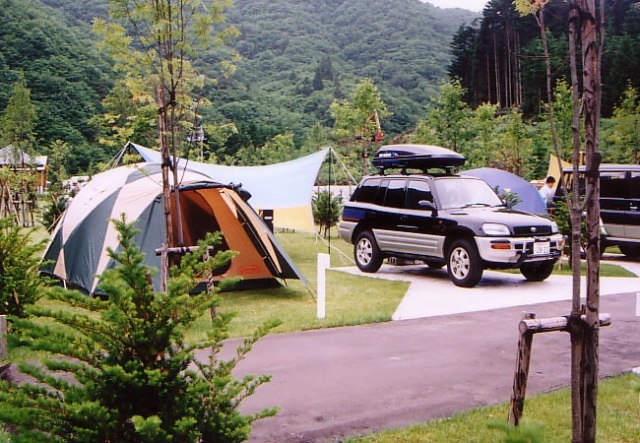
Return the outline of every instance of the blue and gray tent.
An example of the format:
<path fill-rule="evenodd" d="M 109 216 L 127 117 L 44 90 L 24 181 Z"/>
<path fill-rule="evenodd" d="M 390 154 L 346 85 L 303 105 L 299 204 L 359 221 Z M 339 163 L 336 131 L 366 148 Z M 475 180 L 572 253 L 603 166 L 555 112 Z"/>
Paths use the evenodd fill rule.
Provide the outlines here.
<path fill-rule="evenodd" d="M 74 197 L 52 234 L 52 240 L 45 253 L 44 259 L 48 262 L 43 269 L 44 273 L 60 279 L 68 285 L 91 294 L 100 294 L 97 277 L 114 264 L 107 254 L 107 248 L 118 249 L 117 233 L 111 220 L 120 218 L 122 214 L 140 230 L 135 240 L 145 254 L 145 264 L 159 269 L 161 258 L 154 252 L 165 242 L 166 234 L 162 188 L 162 175 L 160 164 L 146 163 L 119 167 L 97 175 Z M 180 197 L 181 217 L 185 246 L 193 246 L 209 232 L 221 231 L 224 243 L 221 248 L 238 252 L 227 269 L 218 278 L 241 277 L 243 283 L 263 286 L 285 279 L 299 279 L 306 283 L 304 278 L 266 225 L 246 200 L 249 194 L 234 186 L 218 183 L 202 173 L 186 169 L 181 172 Z M 154 274 L 154 289 L 160 288 L 160 271 Z"/>
<path fill-rule="evenodd" d="M 514 206 L 514 209 L 540 215 L 548 215 L 546 207 L 536 187 L 524 179 L 507 171 L 494 168 L 484 167 L 461 172 L 462 174 L 469 175 L 482 179 L 489 184 L 492 188 L 497 189 L 499 194 L 507 191 L 515 194 L 519 197 L 520 202 Z"/>

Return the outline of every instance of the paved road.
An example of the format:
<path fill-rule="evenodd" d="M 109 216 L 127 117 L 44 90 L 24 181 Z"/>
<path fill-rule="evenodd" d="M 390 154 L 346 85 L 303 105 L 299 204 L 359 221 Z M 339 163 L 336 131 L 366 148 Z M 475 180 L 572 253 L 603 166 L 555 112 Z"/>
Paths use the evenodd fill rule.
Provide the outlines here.
<path fill-rule="evenodd" d="M 567 315 L 570 310 L 570 301 L 559 299 L 537 304 L 528 303 L 485 308 L 474 312 L 449 313 L 367 326 L 349 327 L 269 336 L 260 341 L 239 368 L 237 375 L 270 373 L 274 378 L 243 403 L 243 412 L 250 413 L 265 407 L 280 406 L 279 415 L 254 423 L 251 442 L 303 442 L 338 441 L 343 437 L 363 434 L 424 421 L 483 405 L 507 401 L 511 392 L 518 334 L 517 325 L 524 310 L 534 312 L 540 317 Z M 600 375 L 614 375 L 640 365 L 640 317 L 636 316 L 638 297 L 635 292 L 618 291 L 603 280 L 601 311 L 612 314 L 612 326 L 602 329 L 600 339 Z M 569 385 L 569 337 L 565 332 L 536 335 L 534 342 L 528 394 L 534 394 Z M 527 291 L 525 281 L 508 279 L 507 283 L 493 282 L 451 297 L 452 305 L 487 296 L 509 299 Z M 417 275 L 424 293 L 435 284 L 433 276 Z M 549 281 L 536 292 L 545 294 L 557 292 L 559 282 Z M 438 296 L 445 299 L 449 295 L 438 290 Z M 639 279 L 630 279 L 624 284 L 639 283 Z"/>

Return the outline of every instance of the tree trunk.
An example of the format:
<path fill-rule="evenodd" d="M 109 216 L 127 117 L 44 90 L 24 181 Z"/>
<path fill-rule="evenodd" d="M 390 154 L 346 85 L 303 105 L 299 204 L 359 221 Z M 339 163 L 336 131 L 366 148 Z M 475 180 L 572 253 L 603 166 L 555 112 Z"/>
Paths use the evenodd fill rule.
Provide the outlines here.
<path fill-rule="evenodd" d="M 175 245 L 173 234 L 173 226 L 171 212 L 171 187 L 169 173 L 172 165 L 168 139 L 167 109 L 164 96 L 162 85 L 157 85 L 156 90 L 156 99 L 159 110 L 158 120 L 159 138 L 159 146 L 161 154 L 162 162 L 161 166 L 162 170 L 162 181 L 164 209 L 166 236 L 166 241 L 167 247 L 174 247 Z"/>
<path fill-rule="evenodd" d="M 570 65 L 572 88 L 573 114 L 572 122 L 573 148 L 572 162 L 573 166 L 572 189 L 571 195 L 565 190 L 567 205 L 570 212 L 572 229 L 571 246 L 571 263 L 573 280 L 572 291 L 572 306 L 570 318 L 571 356 L 571 393 L 572 415 L 572 443 L 582 443 L 582 404 L 581 367 L 583 343 L 580 298 L 580 262 L 579 258 L 580 244 L 580 218 L 578 160 L 580 149 L 580 104 L 577 59 L 577 44 L 580 14 L 576 0 L 571 0 L 569 15 L 569 41 Z"/>
<path fill-rule="evenodd" d="M 600 86 L 600 65 L 598 37 L 600 33 L 597 20 L 595 0 L 581 0 L 582 32 L 583 86 L 582 102 L 584 108 L 585 144 L 585 151 L 587 172 L 586 179 L 587 271 L 586 323 L 584 329 L 585 334 L 583 363 L 584 371 L 582 375 L 584 388 L 583 419 L 583 443 L 595 443 L 596 431 L 596 414 L 598 379 L 599 304 L 599 289 L 600 247 L 599 226 L 600 204 L 599 174 L 600 156 L 598 149 L 598 127 Z"/>
<path fill-rule="evenodd" d="M 493 34 L 494 63 L 495 84 L 496 94 L 496 104 L 500 107 L 502 107 L 501 87 L 500 82 L 500 73 L 498 51 L 497 46 L 496 35 L 496 31 L 494 27 Z"/>

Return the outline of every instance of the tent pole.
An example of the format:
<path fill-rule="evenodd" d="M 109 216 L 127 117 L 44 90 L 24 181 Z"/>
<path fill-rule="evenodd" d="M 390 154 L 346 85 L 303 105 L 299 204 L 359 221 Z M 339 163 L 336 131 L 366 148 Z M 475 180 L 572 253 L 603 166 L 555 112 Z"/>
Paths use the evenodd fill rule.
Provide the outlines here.
<path fill-rule="evenodd" d="M 332 200 L 331 185 L 332 159 L 333 157 L 330 149 L 329 154 L 328 179 L 328 212 L 332 218 Z M 331 255 L 331 224 L 328 230 L 328 254 Z"/>
<path fill-rule="evenodd" d="M 110 164 L 109 170 L 110 169 L 112 169 L 118 166 L 123 157 L 125 152 L 128 150 L 130 141 L 129 143 L 128 141 L 124 146 L 112 160 Z"/>

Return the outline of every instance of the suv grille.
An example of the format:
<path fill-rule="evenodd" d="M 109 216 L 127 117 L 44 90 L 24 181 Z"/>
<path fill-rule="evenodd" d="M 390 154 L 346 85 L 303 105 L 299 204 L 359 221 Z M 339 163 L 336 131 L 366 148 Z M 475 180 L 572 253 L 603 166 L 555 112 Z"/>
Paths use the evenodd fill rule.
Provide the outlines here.
<path fill-rule="evenodd" d="M 515 236 L 524 236 L 551 235 L 551 225 L 537 225 L 535 226 L 520 226 L 514 227 Z"/>

